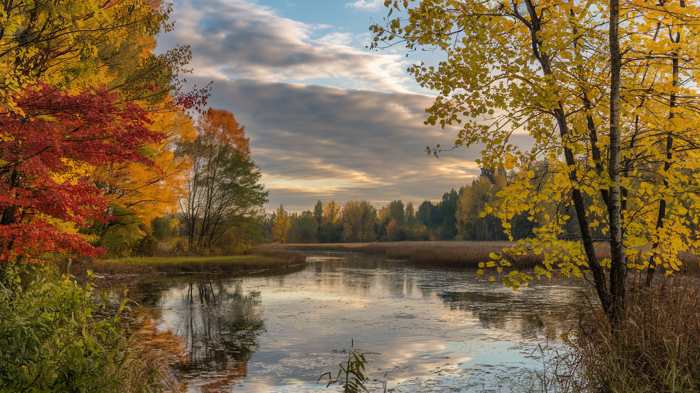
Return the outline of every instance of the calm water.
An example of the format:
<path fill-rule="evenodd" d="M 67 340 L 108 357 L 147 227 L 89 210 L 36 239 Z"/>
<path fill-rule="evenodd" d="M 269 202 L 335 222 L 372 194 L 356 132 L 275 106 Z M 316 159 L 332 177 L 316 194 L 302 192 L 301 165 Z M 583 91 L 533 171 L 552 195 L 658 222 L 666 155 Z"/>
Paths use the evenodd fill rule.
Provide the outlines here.
<path fill-rule="evenodd" d="M 183 353 L 175 367 L 192 392 L 333 392 L 318 382 L 319 375 L 336 369 L 354 339 L 355 347 L 367 353 L 369 371 L 379 392 L 385 381 L 392 392 L 508 392 L 506 385 L 533 373 L 526 371 L 541 369 L 537 348 L 542 343 L 556 344 L 557 337 L 568 327 L 582 296 L 578 286 L 563 282 L 542 284 L 515 292 L 497 285 L 477 280 L 471 272 L 413 267 L 404 262 L 384 260 L 364 255 L 326 255 L 309 257 L 310 262 L 304 270 L 283 275 L 248 277 L 163 277 L 137 282 L 131 293 L 146 307 L 156 324 L 158 332 L 172 336 L 178 341 Z"/>

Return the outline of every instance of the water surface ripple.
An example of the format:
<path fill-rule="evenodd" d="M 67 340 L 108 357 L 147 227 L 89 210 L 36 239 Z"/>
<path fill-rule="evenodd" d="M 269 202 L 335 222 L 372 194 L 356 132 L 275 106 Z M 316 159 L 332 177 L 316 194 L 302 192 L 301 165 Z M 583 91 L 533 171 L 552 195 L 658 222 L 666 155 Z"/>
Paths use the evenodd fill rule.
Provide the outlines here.
<path fill-rule="evenodd" d="M 182 277 L 159 277 L 137 283 L 132 292 L 155 319 L 158 331 L 174 336 L 180 341 L 185 353 L 175 367 L 192 392 L 329 392 L 317 379 L 322 373 L 337 369 L 351 343 L 366 353 L 374 386 L 380 388 L 385 381 L 389 392 L 508 392 L 514 376 L 524 376 L 541 366 L 536 356 L 539 343 L 554 343 L 569 326 L 583 297 L 579 286 L 568 282 L 548 282 L 516 291 L 476 279 L 472 271 L 419 268 L 404 262 L 357 254 L 324 254 L 310 257 L 307 268 L 292 274 L 249 277 L 210 277 L 194 275 Z"/>

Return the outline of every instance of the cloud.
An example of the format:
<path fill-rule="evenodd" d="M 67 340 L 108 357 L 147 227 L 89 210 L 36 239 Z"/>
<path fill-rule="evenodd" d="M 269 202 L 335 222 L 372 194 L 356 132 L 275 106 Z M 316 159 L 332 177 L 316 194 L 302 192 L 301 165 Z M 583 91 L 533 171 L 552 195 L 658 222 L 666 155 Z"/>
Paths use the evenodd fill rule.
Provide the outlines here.
<path fill-rule="evenodd" d="M 318 39 L 317 42 L 327 45 L 333 46 L 337 46 L 341 47 L 346 46 L 346 47 L 352 45 L 353 39 L 352 34 L 345 32 L 332 32 Z"/>
<path fill-rule="evenodd" d="M 427 199 L 437 199 L 452 187 L 457 188 L 471 181 L 480 171 L 474 160 L 478 157 L 479 147 L 456 151 L 437 159 L 425 153 L 425 147 L 439 143 L 447 147 L 454 141 L 455 134 L 423 125 L 424 110 L 433 99 L 422 95 L 376 92 L 247 80 L 225 81 L 215 81 L 210 104 L 214 107 L 231 110 L 244 125 L 251 138 L 253 157 L 263 171 L 265 184 L 271 193 L 270 207 L 282 203 L 294 210 L 310 208 L 317 199 L 344 201 L 355 199 L 366 199 L 380 206 L 394 199 L 418 202 Z"/>
<path fill-rule="evenodd" d="M 271 8 L 243 0 L 181 0 L 176 3 L 174 19 L 177 23 L 175 30 L 159 37 L 159 47 L 163 49 L 185 44 L 191 45 L 193 52 L 192 68 L 197 76 L 219 79 L 251 79 L 269 82 L 287 82 L 316 83 L 322 80 L 324 84 L 350 88 L 392 92 L 407 92 L 412 83 L 405 71 L 406 66 L 405 59 L 399 53 L 376 53 L 353 47 L 353 36 L 347 32 L 331 31 L 331 25 L 309 24 L 280 16 Z M 358 2 L 367 5 L 371 2 Z"/>
<path fill-rule="evenodd" d="M 253 157 L 262 170 L 264 182 L 270 193 L 270 208 L 282 203 L 293 210 L 310 209 L 317 199 L 345 201 L 363 198 L 379 205 L 398 199 L 417 202 L 427 199 L 439 199 L 442 193 L 470 182 L 480 172 L 475 160 L 479 155 L 478 146 L 449 153 L 438 159 L 425 154 L 425 146 L 451 146 L 455 134 L 424 126 L 425 108 L 431 104 L 433 97 L 412 93 L 416 86 L 405 71 L 405 59 L 400 52 L 370 53 L 352 46 L 368 40 L 368 35 L 354 35 L 327 24 L 309 24 L 280 16 L 271 8 L 245 0 L 177 0 L 174 11 L 177 25 L 174 31 L 159 37 L 159 50 L 183 44 L 191 45 L 193 53 L 191 82 L 201 84 L 214 80 L 213 95 L 209 102 L 212 107 L 230 110 L 245 125 L 251 139 Z M 347 4 L 355 8 L 368 10 L 381 5 L 382 1 L 359 0 Z"/>
<path fill-rule="evenodd" d="M 384 1 L 382 0 L 357 0 L 346 4 L 346 6 L 360 10 L 368 11 L 372 11 L 377 10 L 383 7 Z"/>

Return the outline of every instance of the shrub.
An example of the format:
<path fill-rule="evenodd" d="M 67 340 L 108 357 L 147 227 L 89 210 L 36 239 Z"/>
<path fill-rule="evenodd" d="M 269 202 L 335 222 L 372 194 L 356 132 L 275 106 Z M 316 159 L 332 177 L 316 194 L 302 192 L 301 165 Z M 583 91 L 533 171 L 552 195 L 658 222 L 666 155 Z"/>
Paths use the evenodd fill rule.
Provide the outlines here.
<path fill-rule="evenodd" d="M 159 390 L 159 377 L 156 369 L 149 366 L 138 351 L 129 342 L 119 316 L 121 307 L 116 312 L 106 301 L 97 299 L 91 285 L 80 285 L 71 276 L 59 275 L 55 270 L 46 267 L 26 266 L 22 267 L 6 265 L 0 268 L 0 362 L 0 392 L 150 392 Z"/>

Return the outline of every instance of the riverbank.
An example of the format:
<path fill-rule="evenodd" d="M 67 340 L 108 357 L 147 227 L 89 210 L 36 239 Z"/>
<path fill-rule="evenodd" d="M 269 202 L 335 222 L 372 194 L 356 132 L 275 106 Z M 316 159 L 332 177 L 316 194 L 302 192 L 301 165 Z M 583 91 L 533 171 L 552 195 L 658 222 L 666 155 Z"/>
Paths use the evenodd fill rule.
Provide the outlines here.
<path fill-rule="evenodd" d="M 476 268 L 480 262 L 489 261 L 489 253 L 497 252 L 512 245 L 512 242 L 502 241 L 402 241 L 398 242 L 335 243 L 304 243 L 270 244 L 260 245 L 254 249 L 259 252 L 288 251 L 360 252 L 369 254 L 382 255 L 387 258 L 406 260 L 418 265 L 447 267 L 452 268 Z M 516 262 L 519 267 L 524 268 L 532 267 L 539 262 L 539 258 L 532 256 L 520 257 Z"/>
<path fill-rule="evenodd" d="M 304 266 L 306 262 L 304 254 L 289 252 L 282 250 L 271 250 L 266 252 L 247 255 L 219 256 L 186 256 L 164 257 L 132 257 L 112 259 L 97 259 L 85 264 L 84 268 L 90 269 L 97 273 L 104 274 L 132 274 L 165 273 L 173 274 L 184 273 L 230 273 L 234 272 L 251 273 L 266 272 L 276 270 L 284 271 L 290 269 Z"/>
<path fill-rule="evenodd" d="M 289 243 L 283 244 L 277 243 L 260 245 L 255 248 L 255 252 L 270 252 L 289 251 L 358 252 L 385 256 L 386 258 L 406 260 L 418 265 L 447 267 L 452 268 L 477 268 L 479 263 L 489 260 L 489 253 L 498 252 L 513 245 L 513 242 L 503 241 L 402 241 L 398 242 L 335 243 Z M 523 269 L 530 268 L 541 262 L 541 258 L 535 255 L 521 256 L 513 261 L 514 266 Z M 700 273 L 700 258 L 695 255 L 686 254 L 682 257 L 686 263 L 686 269 L 695 274 Z M 609 249 L 606 243 L 597 243 L 596 248 L 599 257 L 609 257 Z"/>
<path fill-rule="evenodd" d="M 0 368 L 0 392 L 56 392 L 145 393 L 171 391 L 167 376 L 169 369 L 161 362 L 158 354 L 147 350 L 140 341 L 134 339 L 131 330 L 128 309 L 107 296 L 101 296 L 91 281 L 85 283 L 63 273 L 54 265 L 9 264 L 0 270 Z"/>

